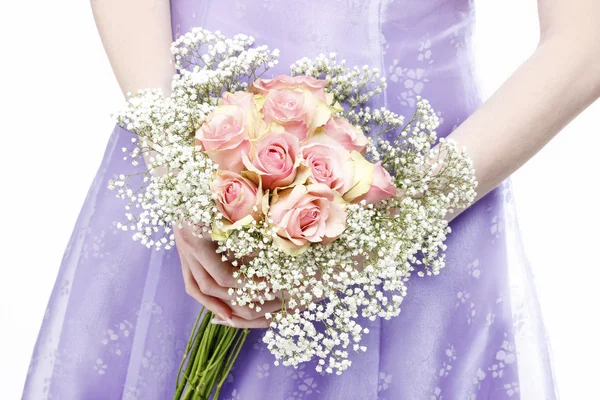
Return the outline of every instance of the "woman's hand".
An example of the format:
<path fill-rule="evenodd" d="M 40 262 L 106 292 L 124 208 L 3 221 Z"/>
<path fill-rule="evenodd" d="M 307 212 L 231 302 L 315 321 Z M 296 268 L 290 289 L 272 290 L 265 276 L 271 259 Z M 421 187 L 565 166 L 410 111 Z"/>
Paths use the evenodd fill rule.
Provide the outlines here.
<path fill-rule="evenodd" d="M 174 227 L 175 240 L 182 266 L 182 271 L 186 292 L 211 311 L 217 315 L 213 323 L 229 325 L 238 328 L 267 328 L 270 322 L 264 316 L 266 312 L 273 313 L 281 308 L 281 300 L 268 301 L 261 305 L 261 310 L 258 312 L 246 306 L 234 306 L 230 304 L 233 296 L 228 294 L 228 289 L 241 286 L 233 277 L 233 272 L 237 269 L 228 262 L 223 262 L 220 254 L 216 253 L 217 244 L 209 238 L 200 238 L 193 235 L 193 228 L 188 226 L 182 228 Z"/>

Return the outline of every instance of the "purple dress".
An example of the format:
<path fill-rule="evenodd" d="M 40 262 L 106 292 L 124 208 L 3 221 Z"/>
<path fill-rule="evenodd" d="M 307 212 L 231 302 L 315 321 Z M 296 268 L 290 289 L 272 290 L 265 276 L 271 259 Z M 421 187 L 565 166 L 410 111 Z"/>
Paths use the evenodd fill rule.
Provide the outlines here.
<path fill-rule="evenodd" d="M 406 399 L 411 400 L 520 399 L 556 399 L 548 347 L 529 267 L 523 254 L 508 180 L 454 220 L 448 241 L 447 265 L 439 276 L 411 279 L 401 315 L 389 321 L 366 322 L 370 332 L 363 340 L 368 352 L 350 355 L 354 365 L 340 376 L 317 373 L 310 362 L 296 369 L 274 365 L 272 356 L 261 341 L 264 330 L 252 331 L 221 393 L 221 399 Z M 32 400 L 155 399 L 172 399 L 178 365 L 200 305 L 185 293 L 177 252 L 148 250 L 115 228 L 114 221 L 123 219 L 124 203 L 107 189 L 108 180 L 119 172 L 137 170 L 122 158 L 121 148 L 130 143 L 131 133 L 116 126 L 67 247 L 31 361 L 23 398 Z M 229 35 L 240 33 L 253 35 L 259 44 L 281 49 L 280 64 L 268 73 L 289 73 L 289 64 L 304 56 L 312 57 L 334 51 L 350 65 L 369 64 L 385 72 L 389 85 L 380 103 L 401 114 L 412 114 L 417 94 L 429 99 L 442 118 L 439 136 L 446 136 L 483 102 L 474 69 L 472 36 L 474 15 L 472 0 L 262 0 L 250 2 L 227 0 L 172 0 L 171 5 L 174 38 L 197 25 Z"/>

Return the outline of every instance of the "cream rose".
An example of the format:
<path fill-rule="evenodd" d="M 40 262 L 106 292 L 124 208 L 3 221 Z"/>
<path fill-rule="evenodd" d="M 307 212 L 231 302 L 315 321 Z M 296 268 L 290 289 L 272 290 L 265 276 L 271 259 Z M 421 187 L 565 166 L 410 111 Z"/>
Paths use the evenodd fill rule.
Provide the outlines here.
<path fill-rule="evenodd" d="M 216 195 L 216 207 L 231 224 L 240 221 L 249 216 L 258 221 L 260 215 L 252 209 L 255 207 L 259 207 L 261 202 L 262 194 L 259 188 L 251 181 L 233 172 L 220 170 L 217 174 L 211 188 Z"/>
<path fill-rule="evenodd" d="M 275 242 L 288 254 L 296 255 L 301 253 L 307 249 L 311 243 L 329 243 L 344 232 L 346 219 L 345 204 L 340 195 L 326 185 L 317 183 L 308 185 L 299 185 L 274 193 L 269 212 L 269 218 L 277 228 L 277 234 L 274 238 Z"/>
<path fill-rule="evenodd" d="M 368 192 L 356 198 L 353 202 L 359 202 L 363 200 L 370 204 L 374 204 L 397 194 L 397 190 L 392 181 L 390 174 L 382 166 L 380 161 L 374 165 L 373 178 Z"/>
<path fill-rule="evenodd" d="M 273 89 L 268 91 L 264 96 L 257 100 L 262 106 L 261 110 L 265 123 L 274 123 L 285 128 L 286 131 L 294 135 L 300 140 L 304 140 L 313 131 L 327 122 L 331 116 L 332 112 L 330 107 L 324 102 L 315 97 L 311 92 L 301 88 L 295 88 L 287 89 Z"/>
<path fill-rule="evenodd" d="M 323 90 L 328 85 L 328 81 L 317 79 L 313 77 L 304 75 L 296 76 L 279 75 L 271 79 L 259 79 L 253 82 L 250 88 L 251 92 L 262 94 L 266 94 L 271 90 L 275 90 L 299 88 L 309 91 L 314 96 L 318 99 L 327 103 L 327 104 L 331 104 L 332 97 Z"/>
<path fill-rule="evenodd" d="M 322 132 L 318 132 L 309 138 L 307 143 L 301 149 L 304 164 L 310 167 L 310 180 L 316 183 L 323 183 L 343 196 L 353 185 L 354 161 L 350 153 L 337 142 Z"/>
<path fill-rule="evenodd" d="M 271 126 L 273 130 L 262 136 L 256 143 L 249 156 L 243 154 L 243 161 L 245 166 L 249 172 L 249 176 L 253 177 L 256 183 L 260 177 L 264 189 L 273 189 L 290 185 L 296 177 L 298 167 L 301 161 L 300 157 L 299 142 L 298 138 L 282 130 L 281 127 Z"/>
<path fill-rule="evenodd" d="M 234 105 L 239 107 L 246 111 L 250 110 L 255 108 L 254 94 L 246 91 L 238 91 L 233 93 L 229 92 L 226 92 L 222 95 L 220 103 L 222 105 Z"/>
<path fill-rule="evenodd" d="M 361 130 L 357 128 L 344 118 L 332 117 L 324 126 L 325 132 L 339 143 L 345 148 L 350 151 L 356 151 L 364 154 L 364 153 L 369 142 L 368 139 Z"/>
<path fill-rule="evenodd" d="M 205 123 L 196 132 L 195 138 L 196 144 L 201 146 L 203 150 L 212 160 L 218 164 L 220 168 L 235 172 L 239 172 L 243 169 L 242 154 L 246 154 L 250 149 L 250 139 L 254 137 L 256 129 L 256 121 L 248 111 L 234 105 L 224 105 L 218 107 L 210 113 Z"/>

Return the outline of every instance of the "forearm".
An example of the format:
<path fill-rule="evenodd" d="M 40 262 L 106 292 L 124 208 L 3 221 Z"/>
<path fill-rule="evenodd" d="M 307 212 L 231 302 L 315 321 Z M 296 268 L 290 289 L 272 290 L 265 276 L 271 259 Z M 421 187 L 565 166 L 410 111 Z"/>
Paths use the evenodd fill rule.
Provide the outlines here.
<path fill-rule="evenodd" d="M 552 36 L 542 40 L 534 53 L 501 87 L 490 99 L 449 136 L 465 147 L 473 161 L 478 183 L 478 199 L 485 195 L 521 166 L 537 152 L 568 123 L 600 95 L 600 57 L 595 45 L 578 37 L 565 34 Z"/>
<path fill-rule="evenodd" d="M 161 88 L 166 94 L 170 92 L 172 78 L 175 71 L 170 50 L 172 40 L 170 10 L 170 2 L 166 0 L 91 0 L 91 5 L 98 30 L 111 65 L 121 89 L 124 94 L 145 88 Z"/>

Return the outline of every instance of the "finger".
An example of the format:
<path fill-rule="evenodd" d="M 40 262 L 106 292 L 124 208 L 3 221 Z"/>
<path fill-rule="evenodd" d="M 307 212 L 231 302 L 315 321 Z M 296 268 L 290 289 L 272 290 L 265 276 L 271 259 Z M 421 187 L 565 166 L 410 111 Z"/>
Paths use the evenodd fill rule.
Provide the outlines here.
<path fill-rule="evenodd" d="M 218 285 L 201 264 L 196 260 L 192 259 L 190 262 L 190 268 L 200 290 L 203 294 L 215 297 L 220 299 L 227 303 L 235 314 L 246 319 L 253 319 L 263 316 L 267 312 L 273 312 L 281 308 L 281 300 L 275 300 L 275 296 L 268 297 L 269 301 L 263 295 L 263 304 L 260 304 L 259 298 L 252 298 L 256 306 L 252 309 L 248 306 L 231 306 L 231 301 L 237 298 L 237 294 L 229 294 L 229 288 L 225 288 Z M 258 312 L 256 307 L 260 307 Z"/>
<path fill-rule="evenodd" d="M 227 325 L 232 326 L 236 328 L 252 328 L 256 329 L 263 328 L 268 328 L 271 321 L 266 319 L 264 317 L 252 320 L 246 320 L 234 315 L 231 320 L 231 322 L 222 319 L 216 316 L 210 323 L 216 324 Z"/>
<path fill-rule="evenodd" d="M 265 313 L 273 313 L 280 310 L 282 305 L 281 301 L 274 300 L 272 301 L 264 302 L 264 304 L 254 303 L 254 307 L 250 308 L 247 304 L 243 306 L 231 306 L 232 311 L 234 315 L 246 320 L 252 320 L 264 317 Z M 257 307 L 259 307 L 259 311 L 257 311 Z"/>
<path fill-rule="evenodd" d="M 239 267 L 235 267 L 228 262 L 222 259 L 223 255 L 216 252 L 217 244 L 213 242 L 205 243 L 200 246 L 194 246 L 197 251 L 194 255 L 198 264 L 202 266 L 203 270 L 212 278 L 212 282 L 202 276 L 198 277 L 198 281 L 202 291 L 207 294 L 201 281 L 206 281 L 206 289 L 213 291 L 209 294 L 226 300 L 230 300 L 234 297 L 228 294 L 228 288 L 240 288 L 247 284 L 247 281 L 233 277 L 235 272 L 239 271 Z M 264 300 L 272 300 L 278 297 L 282 297 L 281 292 L 277 293 L 269 293 L 268 296 L 264 296 Z M 267 281 L 263 278 L 254 278 L 252 282 L 257 283 L 263 281 Z M 219 286 L 225 289 L 224 291 L 217 289 Z M 193 270 L 197 269 L 192 265 Z M 247 258 L 244 262 L 248 262 Z M 213 281 L 216 285 L 212 285 Z M 258 298 L 253 299 L 258 301 Z"/>
<path fill-rule="evenodd" d="M 200 303 L 211 311 L 225 320 L 229 320 L 232 315 L 232 311 L 227 304 L 214 297 L 206 295 L 201 292 L 185 258 L 180 255 L 182 267 L 182 272 L 186 293 L 191 296 Z"/>
<path fill-rule="evenodd" d="M 212 242 L 204 245 L 196 247 L 198 250 L 196 257 L 199 262 L 219 286 L 224 287 L 241 287 L 242 285 L 233 277 L 235 272 L 238 268 L 233 267 L 230 263 L 222 261 L 221 254 L 216 252 L 216 244 Z"/>
<path fill-rule="evenodd" d="M 229 303 L 233 299 L 232 295 L 228 294 L 228 289 L 218 285 L 212 277 L 196 259 L 191 259 L 189 264 L 192 273 L 200 289 L 203 294 L 215 297 L 228 302 Z"/>
<path fill-rule="evenodd" d="M 200 298 L 198 296 L 196 291 L 194 290 L 197 285 L 194 285 L 194 280 L 188 265 L 187 261 L 179 250 L 177 248 L 179 256 L 181 265 L 182 276 L 184 283 L 186 293 L 191 296 L 199 302 L 200 302 Z"/>
<path fill-rule="evenodd" d="M 202 246 L 202 249 L 198 251 L 197 258 L 198 262 L 217 285 L 225 288 L 225 294 L 229 288 L 243 288 L 248 282 L 248 278 L 234 278 L 234 272 L 239 271 L 239 267 L 234 267 L 231 263 L 222 261 L 222 255 L 216 253 L 216 245 Z M 270 291 L 267 296 L 262 296 L 264 300 L 272 300 L 278 297 L 282 298 L 281 292 L 274 293 Z M 254 277 L 251 281 L 255 284 L 262 282 L 266 282 L 268 287 L 270 286 L 265 278 Z M 260 292 L 255 294 L 254 300 L 259 301 Z M 216 297 L 227 299 L 232 299 L 232 296 L 222 297 L 220 295 Z M 247 260 L 242 262 L 249 262 Z"/>

